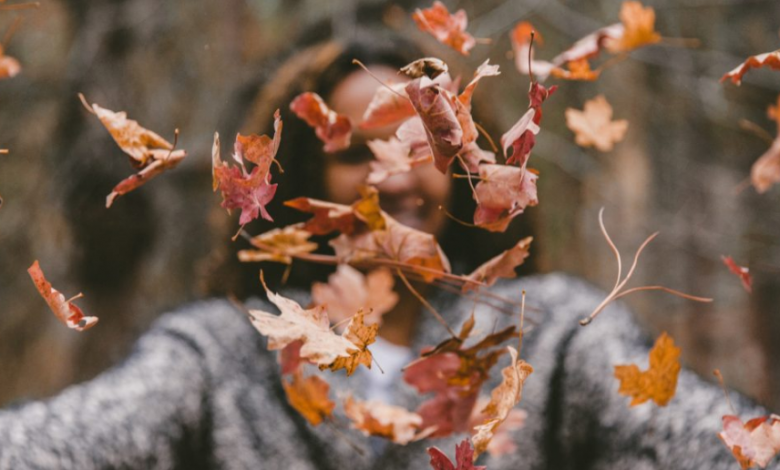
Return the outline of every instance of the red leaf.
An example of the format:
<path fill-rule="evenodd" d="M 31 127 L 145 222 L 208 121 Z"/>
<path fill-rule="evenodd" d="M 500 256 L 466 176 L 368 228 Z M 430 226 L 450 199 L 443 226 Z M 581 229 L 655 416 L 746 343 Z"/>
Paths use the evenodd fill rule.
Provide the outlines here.
<path fill-rule="evenodd" d="M 505 251 L 484 263 L 467 277 L 472 280 L 482 282 L 489 286 L 493 284 L 499 277 L 506 278 L 512 278 L 516 277 L 515 268 L 523 263 L 525 259 L 529 256 L 529 250 L 533 237 L 526 237 L 518 242 L 515 246 Z M 466 283 L 463 288 L 465 292 L 474 286 L 472 283 Z"/>
<path fill-rule="evenodd" d="M 740 85 L 743 76 L 751 69 L 756 68 L 768 67 L 774 70 L 780 70 L 780 51 L 775 51 L 766 53 L 749 57 L 741 64 L 737 67 L 724 75 L 720 80 L 722 82 L 729 79 L 735 84 Z"/>
<path fill-rule="evenodd" d="M 237 136 L 234 158 L 240 165 L 230 166 L 221 160 L 219 134 L 215 133 L 212 156 L 213 190 L 221 189 L 223 199 L 221 206 L 229 211 L 233 209 L 242 209 L 239 224 L 244 225 L 260 216 L 269 221 L 273 220 L 264 207 L 270 202 L 275 194 L 277 184 L 270 184 L 271 175 L 268 171 L 269 165 L 257 165 L 249 173 L 244 164 L 243 145 L 238 142 L 243 136 Z"/>
<path fill-rule="evenodd" d="M 485 466 L 473 466 L 474 452 L 468 439 L 464 439 L 460 444 L 456 445 L 456 464 L 454 465 L 442 451 L 435 447 L 428 448 L 428 453 L 431 459 L 430 464 L 434 470 L 486 470 Z"/>
<path fill-rule="evenodd" d="M 476 40 L 470 34 L 465 31 L 468 23 L 468 19 L 465 11 L 461 9 L 451 15 L 444 4 L 437 0 L 432 7 L 423 10 L 417 9 L 412 16 L 419 29 L 432 35 L 440 42 L 450 47 L 464 55 L 468 55 L 469 51 L 475 46 Z"/>
<path fill-rule="evenodd" d="M 372 129 L 398 123 L 415 115 L 415 111 L 409 100 L 405 90 L 406 83 L 398 83 L 396 84 L 390 84 L 389 87 L 382 86 L 378 87 L 376 92 L 363 115 L 362 120 L 359 126 L 362 129 Z"/>
<path fill-rule="evenodd" d="M 427 77 L 423 77 L 414 80 L 405 87 L 411 102 L 422 122 L 433 156 L 435 165 L 438 170 L 446 174 L 448 168 L 455 156 L 459 153 L 463 146 L 464 131 L 456 114 L 455 97 Z"/>
<path fill-rule="evenodd" d="M 730 271 L 741 279 L 744 288 L 748 293 L 752 293 L 752 278 L 749 273 L 749 269 L 745 267 L 738 266 L 730 256 L 721 256 L 721 258 L 724 263 L 729 269 Z"/>
<path fill-rule="evenodd" d="M 81 294 L 70 300 L 66 300 L 64 296 L 58 291 L 52 287 L 50 283 L 46 280 L 37 260 L 27 270 L 40 294 L 44 299 L 57 318 L 67 326 L 78 331 L 84 331 L 95 325 L 98 321 L 98 317 L 93 317 L 85 316 L 79 307 L 72 303 L 75 298 L 79 298 Z"/>
<path fill-rule="evenodd" d="M 325 144 L 324 151 L 330 153 L 339 151 L 348 148 L 350 144 L 352 129 L 351 123 L 347 117 L 336 113 L 329 108 L 321 97 L 315 93 L 306 92 L 297 96 L 291 103 L 290 108 L 297 116 L 305 121 L 309 126 L 314 128 L 316 136 Z"/>
<path fill-rule="evenodd" d="M 522 213 L 526 207 L 538 204 L 536 185 L 537 175 L 526 169 L 503 165 L 482 164 L 479 168 L 479 175 L 481 180 L 475 189 L 478 205 L 474 215 L 474 223 L 478 226 L 494 232 L 505 231 L 512 218 Z"/>

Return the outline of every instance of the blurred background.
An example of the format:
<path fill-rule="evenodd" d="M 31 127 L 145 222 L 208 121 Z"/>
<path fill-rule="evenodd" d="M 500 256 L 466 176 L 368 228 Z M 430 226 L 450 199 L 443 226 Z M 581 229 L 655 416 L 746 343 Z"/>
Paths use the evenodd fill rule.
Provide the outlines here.
<path fill-rule="evenodd" d="M 517 21 L 530 20 L 546 40 L 536 58 L 548 59 L 599 27 L 618 22 L 619 0 L 499 0 L 445 1 L 449 9 L 466 9 L 472 35 L 493 40 L 477 46 L 465 59 L 416 29 L 409 13 L 430 3 L 296 0 L 131 0 L 63 1 L 43 0 L 38 10 L 0 11 L 0 34 L 21 15 L 24 20 L 4 49 L 23 64 L 20 76 L 0 81 L 0 146 L 11 152 L 0 156 L 0 301 L 0 405 L 51 395 L 71 383 L 88 379 L 120 360 L 156 317 L 182 304 L 209 295 L 206 278 L 219 261 L 233 255 L 225 242 L 238 225 L 219 206 L 220 197 L 211 192 L 211 147 L 214 131 L 229 137 L 239 129 L 254 91 L 274 69 L 275 59 L 312 25 L 323 21 L 347 38 L 365 16 L 361 11 L 368 5 L 376 18 L 432 50 L 466 78 L 486 57 L 501 65 L 502 75 L 477 91 L 475 102 L 484 104 L 503 131 L 526 110 L 528 79 L 515 71 L 508 34 Z M 749 56 L 780 48 L 780 3 L 773 0 L 646 0 L 657 12 L 656 28 L 667 38 L 699 38 L 700 48 L 663 44 L 633 52 L 630 59 L 606 71 L 597 83 L 562 82 L 559 90 L 545 105 L 545 121 L 530 165 L 540 170 L 540 205 L 527 211 L 536 236 L 532 253 L 540 272 L 563 271 L 582 276 L 605 290 L 613 287 L 616 262 L 598 229 L 597 211 L 604 206 L 606 226 L 627 262 L 647 235 L 659 229 L 662 234 L 647 248 L 631 286 L 661 284 L 693 294 L 715 297 L 714 304 L 691 303 L 660 293 L 639 293 L 627 300 L 652 336 L 666 329 L 682 347 L 684 363 L 707 377 L 719 367 L 730 384 L 780 412 L 780 187 L 759 196 L 746 182 L 753 162 L 770 146 L 766 140 L 739 127 L 745 118 L 775 137 L 776 125 L 765 113 L 780 92 L 780 73 L 763 70 L 749 72 L 741 87 L 718 83 L 721 76 Z M 178 167 L 104 209 L 105 196 L 132 168 L 101 124 L 81 107 L 77 92 L 106 108 L 127 111 L 130 118 L 172 140 L 174 127 L 180 129 L 179 147 L 188 150 L 189 157 Z M 566 107 L 577 108 L 602 93 L 615 108 L 615 118 L 630 121 L 627 138 L 607 154 L 577 147 L 563 117 Z M 51 283 L 68 296 L 84 291 L 80 307 L 101 320 L 95 329 L 79 334 L 62 326 L 45 306 L 25 271 L 37 258 Z M 754 292 L 749 295 L 721 262 L 720 255 L 730 255 L 754 275 Z"/>

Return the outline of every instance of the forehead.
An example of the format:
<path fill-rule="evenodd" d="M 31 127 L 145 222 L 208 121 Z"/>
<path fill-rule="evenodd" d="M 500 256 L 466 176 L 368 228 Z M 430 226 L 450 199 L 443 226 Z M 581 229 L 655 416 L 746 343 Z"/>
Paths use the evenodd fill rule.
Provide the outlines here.
<path fill-rule="evenodd" d="M 371 101 L 378 87 L 382 86 L 377 80 L 362 69 L 358 69 L 348 75 L 336 85 L 331 94 L 328 105 L 336 112 L 347 116 L 353 124 L 353 138 L 357 141 L 363 141 L 377 138 L 386 139 L 394 132 L 395 128 L 381 128 L 362 131 L 358 126 L 366 109 Z M 385 83 L 390 84 L 408 81 L 404 76 L 397 73 L 397 69 L 382 65 L 369 66 L 371 73 Z"/>

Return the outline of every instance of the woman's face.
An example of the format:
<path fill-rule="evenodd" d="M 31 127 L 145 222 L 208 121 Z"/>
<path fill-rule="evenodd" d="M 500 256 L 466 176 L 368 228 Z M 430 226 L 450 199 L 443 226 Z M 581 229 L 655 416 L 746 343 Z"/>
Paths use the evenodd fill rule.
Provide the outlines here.
<path fill-rule="evenodd" d="M 364 184 L 370 171 L 369 163 L 374 157 L 365 142 L 374 139 L 386 140 L 392 136 L 397 128 L 393 126 L 362 131 L 358 126 L 367 107 L 380 84 L 365 71 L 357 70 L 346 77 L 334 88 L 328 103 L 333 110 L 348 117 L 352 121 L 353 131 L 351 146 L 343 152 L 325 155 L 325 190 L 330 201 L 349 205 L 360 197 L 357 188 Z M 447 207 L 451 189 L 451 178 L 438 172 L 431 163 L 413 168 L 410 172 L 393 175 L 378 185 L 381 208 L 403 224 L 433 234 L 440 234 L 446 220 L 443 212 L 438 209 L 439 205 Z M 378 78 L 388 83 L 397 82 L 402 79 L 395 69 L 385 66 L 376 66 L 369 68 Z"/>

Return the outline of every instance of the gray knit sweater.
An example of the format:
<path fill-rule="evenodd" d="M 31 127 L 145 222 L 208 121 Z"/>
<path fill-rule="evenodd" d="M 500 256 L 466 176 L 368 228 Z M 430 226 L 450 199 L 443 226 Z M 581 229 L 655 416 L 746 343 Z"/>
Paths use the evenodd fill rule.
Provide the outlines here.
<path fill-rule="evenodd" d="M 0 469 L 187 469 L 210 468 L 241 469 L 430 469 L 425 448 L 434 444 L 452 456 L 461 436 L 400 446 L 377 446 L 349 427 L 337 411 L 337 423 L 311 428 L 286 402 L 274 354 L 265 351 L 265 341 L 252 327 L 247 317 L 223 300 L 198 303 L 162 318 L 137 344 L 132 354 L 121 364 L 87 383 L 70 387 L 52 399 L 27 404 L 0 412 Z M 592 325 L 582 328 L 576 322 L 602 300 L 604 293 L 575 278 L 557 274 L 506 282 L 493 289 L 499 294 L 518 298 L 523 288 L 539 322 L 526 336 L 521 355 L 536 368 L 526 385 L 520 407 L 529 412 L 525 427 L 516 433 L 518 452 L 498 458 L 480 457 L 489 470 L 510 469 L 735 469 L 739 466 L 717 436 L 721 416 L 729 412 L 721 391 L 684 369 L 680 375 L 677 394 L 668 406 L 660 409 L 650 403 L 629 409 L 628 398 L 617 395 L 618 384 L 612 376 L 613 364 L 635 363 L 645 368 L 649 343 L 620 304 L 608 307 Z M 441 296 L 431 299 L 455 326 L 469 315 L 474 305 L 455 296 Z M 426 313 L 413 345 L 418 348 L 441 341 L 447 333 Z M 487 332 L 516 320 L 487 307 L 477 306 L 477 331 Z M 357 374 L 349 378 L 325 372 L 337 396 L 346 386 L 360 397 L 362 377 Z M 393 392 L 397 403 L 412 410 L 421 399 L 399 380 Z M 738 411 L 749 418 L 766 412 L 735 396 Z M 497 367 L 492 383 L 485 386 L 486 393 L 501 378 Z M 256 305 L 274 313 L 274 306 Z"/>

